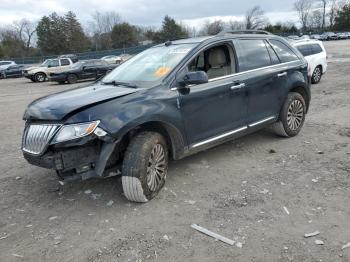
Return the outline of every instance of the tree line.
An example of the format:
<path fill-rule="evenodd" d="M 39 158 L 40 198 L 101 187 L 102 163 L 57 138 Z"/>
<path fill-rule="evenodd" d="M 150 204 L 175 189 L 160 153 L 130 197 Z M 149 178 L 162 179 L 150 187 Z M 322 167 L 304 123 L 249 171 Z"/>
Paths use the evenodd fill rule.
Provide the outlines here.
<path fill-rule="evenodd" d="M 41 55 L 54 55 L 66 53 L 73 53 L 87 51 L 94 51 L 129 47 L 151 43 L 160 43 L 165 41 L 197 36 L 214 35 L 225 30 L 262 29 L 277 34 L 290 34 L 316 32 L 329 30 L 350 31 L 350 0 L 295 0 L 294 9 L 297 13 L 301 29 L 299 30 L 293 22 L 271 24 L 265 13 L 259 5 L 247 10 L 243 20 L 239 21 L 235 20 L 225 21 L 221 20 L 205 21 L 200 28 L 190 27 L 178 22 L 173 18 L 167 15 L 164 17 L 160 28 L 133 25 L 122 20 L 119 14 L 115 12 L 94 12 L 85 30 L 75 14 L 70 11 L 63 15 L 55 13 L 42 17 L 37 23 L 24 19 L 15 22 L 10 28 L 0 28 L 0 58 L 21 57 Z"/>

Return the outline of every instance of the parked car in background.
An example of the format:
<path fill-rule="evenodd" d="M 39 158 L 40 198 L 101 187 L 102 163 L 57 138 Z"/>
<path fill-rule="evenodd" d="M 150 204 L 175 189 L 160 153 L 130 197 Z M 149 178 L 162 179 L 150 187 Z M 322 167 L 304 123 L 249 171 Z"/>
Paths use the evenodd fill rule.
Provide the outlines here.
<path fill-rule="evenodd" d="M 61 84 L 67 82 L 70 84 L 76 83 L 78 80 L 91 79 L 95 80 L 103 76 L 108 72 L 114 69 L 117 65 L 108 64 L 106 61 L 100 60 L 87 60 L 85 61 L 80 61 L 74 64 L 71 68 L 67 69 L 67 70 L 49 74 L 49 80 L 57 82 Z"/>
<path fill-rule="evenodd" d="M 114 55 L 107 55 L 109 56 L 105 56 L 100 59 L 104 61 L 105 61 L 110 64 L 120 64 L 121 60 L 122 59 L 118 56 Z"/>
<path fill-rule="evenodd" d="M 291 35 L 287 37 L 288 39 L 293 40 L 298 40 L 301 38 L 297 35 Z"/>
<path fill-rule="evenodd" d="M 302 54 L 308 62 L 310 69 L 312 73 L 311 81 L 314 85 L 315 84 L 319 83 L 323 75 L 326 73 L 327 69 L 327 55 L 326 51 L 322 42 L 317 40 L 301 40 L 299 41 L 295 41 L 293 44 Z"/>
<path fill-rule="evenodd" d="M 135 56 L 116 68 L 102 79 L 94 84 L 37 99 L 28 106 L 24 114 L 25 126 L 22 142 L 23 157 L 31 164 L 55 170 L 62 181 L 95 178 L 104 178 L 114 174 L 120 174 L 125 197 L 131 201 L 146 202 L 154 198 L 163 187 L 167 176 L 168 162 L 170 157 L 177 160 L 272 125 L 273 130 L 280 136 L 293 137 L 299 133 L 303 126 L 311 98 L 309 85 L 308 64 L 302 55 L 283 38 L 259 31 L 236 32 L 231 31 L 212 36 L 171 41 L 150 48 Z"/>
<path fill-rule="evenodd" d="M 7 68 L 8 69 L 2 70 L 0 70 L 0 78 L 7 78 L 18 77 L 22 77 L 23 75 L 23 71 L 25 67 L 22 65 L 12 65 Z"/>
<path fill-rule="evenodd" d="M 314 34 L 310 36 L 310 39 L 321 40 L 321 36 L 318 34 Z"/>
<path fill-rule="evenodd" d="M 343 40 L 347 39 L 348 37 L 349 36 L 345 33 L 338 33 L 336 34 L 338 38 L 338 39 Z"/>
<path fill-rule="evenodd" d="M 13 65 L 15 65 L 17 64 L 13 61 L 0 61 L 0 71 L 3 70 L 4 70 Z"/>
<path fill-rule="evenodd" d="M 31 67 L 24 70 L 24 76 L 34 82 L 43 82 L 47 80 L 50 73 L 56 73 L 64 71 L 70 68 L 74 63 L 74 61 L 70 58 L 59 58 L 57 59 L 50 59 L 46 60 L 38 67 Z"/>
<path fill-rule="evenodd" d="M 57 58 L 68 58 L 74 63 L 78 62 L 78 60 L 79 60 L 77 55 L 73 54 L 64 54 L 66 55 L 61 55 Z"/>
<path fill-rule="evenodd" d="M 333 32 L 325 32 L 324 35 L 325 40 L 329 41 L 330 40 L 337 40 L 339 39 L 337 35 L 338 34 L 336 34 Z"/>

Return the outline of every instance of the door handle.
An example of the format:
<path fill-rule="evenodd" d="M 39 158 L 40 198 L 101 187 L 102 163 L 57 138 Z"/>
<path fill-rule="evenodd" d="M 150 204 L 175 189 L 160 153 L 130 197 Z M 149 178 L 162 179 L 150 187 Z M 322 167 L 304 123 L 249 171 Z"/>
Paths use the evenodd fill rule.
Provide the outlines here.
<path fill-rule="evenodd" d="M 241 84 L 234 85 L 229 88 L 232 90 L 238 90 L 244 87 L 245 87 L 245 83 L 239 83 Z"/>
<path fill-rule="evenodd" d="M 277 77 L 280 77 L 287 76 L 287 72 L 285 72 L 277 74 Z"/>

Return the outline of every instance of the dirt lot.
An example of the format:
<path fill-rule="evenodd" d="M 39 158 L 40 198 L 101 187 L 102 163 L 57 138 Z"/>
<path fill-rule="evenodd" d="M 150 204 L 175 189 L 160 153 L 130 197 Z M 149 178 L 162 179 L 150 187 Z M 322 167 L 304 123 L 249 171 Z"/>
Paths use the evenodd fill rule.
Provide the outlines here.
<path fill-rule="evenodd" d="M 0 261 L 227 261 L 350 261 L 350 248 L 341 249 L 350 239 L 350 41 L 325 42 L 329 55 L 329 70 L 320 84 L 312 87 L 313 98 L 305 126 L 300 135 L 291 139 L 277 138 L 266 130 L 223 145 L 180 161 L 171 163 L 166 186 L 158 197 L 146 204 L 129 203 L 123 196 L 119 180 L 115 178 L 77 182 L 60 187 L 54 172 L 31 166 L 21 156 L 20 145 L 23 122 L 21 118 L 26 105 L 35 98 L 73 87 L 66 85 L 61 86 L 49 83 L 36 84 L 24 79 L 0 80 L 0 116 L 2 120 L 0 154 Z M 190 227 L 193 222 L 235 240 L 243 246 L 230 246 L 197 232 Z M 317 237 L 304 238 L 304 233 L 311 233 L 317 230 L 321 232 Z M 324 241 L 324 245 L 315 245 L 315 239 Z M 283 207 L 288 208 L 289 216 Z M 277 153 L 270 153 L 271 148 Z"/>

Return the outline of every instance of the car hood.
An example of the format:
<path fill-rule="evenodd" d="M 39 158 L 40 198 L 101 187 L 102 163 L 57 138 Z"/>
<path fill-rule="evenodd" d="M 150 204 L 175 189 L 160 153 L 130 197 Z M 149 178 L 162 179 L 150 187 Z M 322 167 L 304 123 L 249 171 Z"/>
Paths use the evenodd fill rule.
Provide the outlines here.
<path fill-rule="evenodd" d="M 103 102 L 127 95 L 136 92 L 141 89 L 130 88 L 119 86 L 97 84 L 90 86 L 84 87 L 62 92 L 37 99 L 28 105 L 23 117 L 24 120 L 40 120 L 59 121 L 79 111 Z"/>

